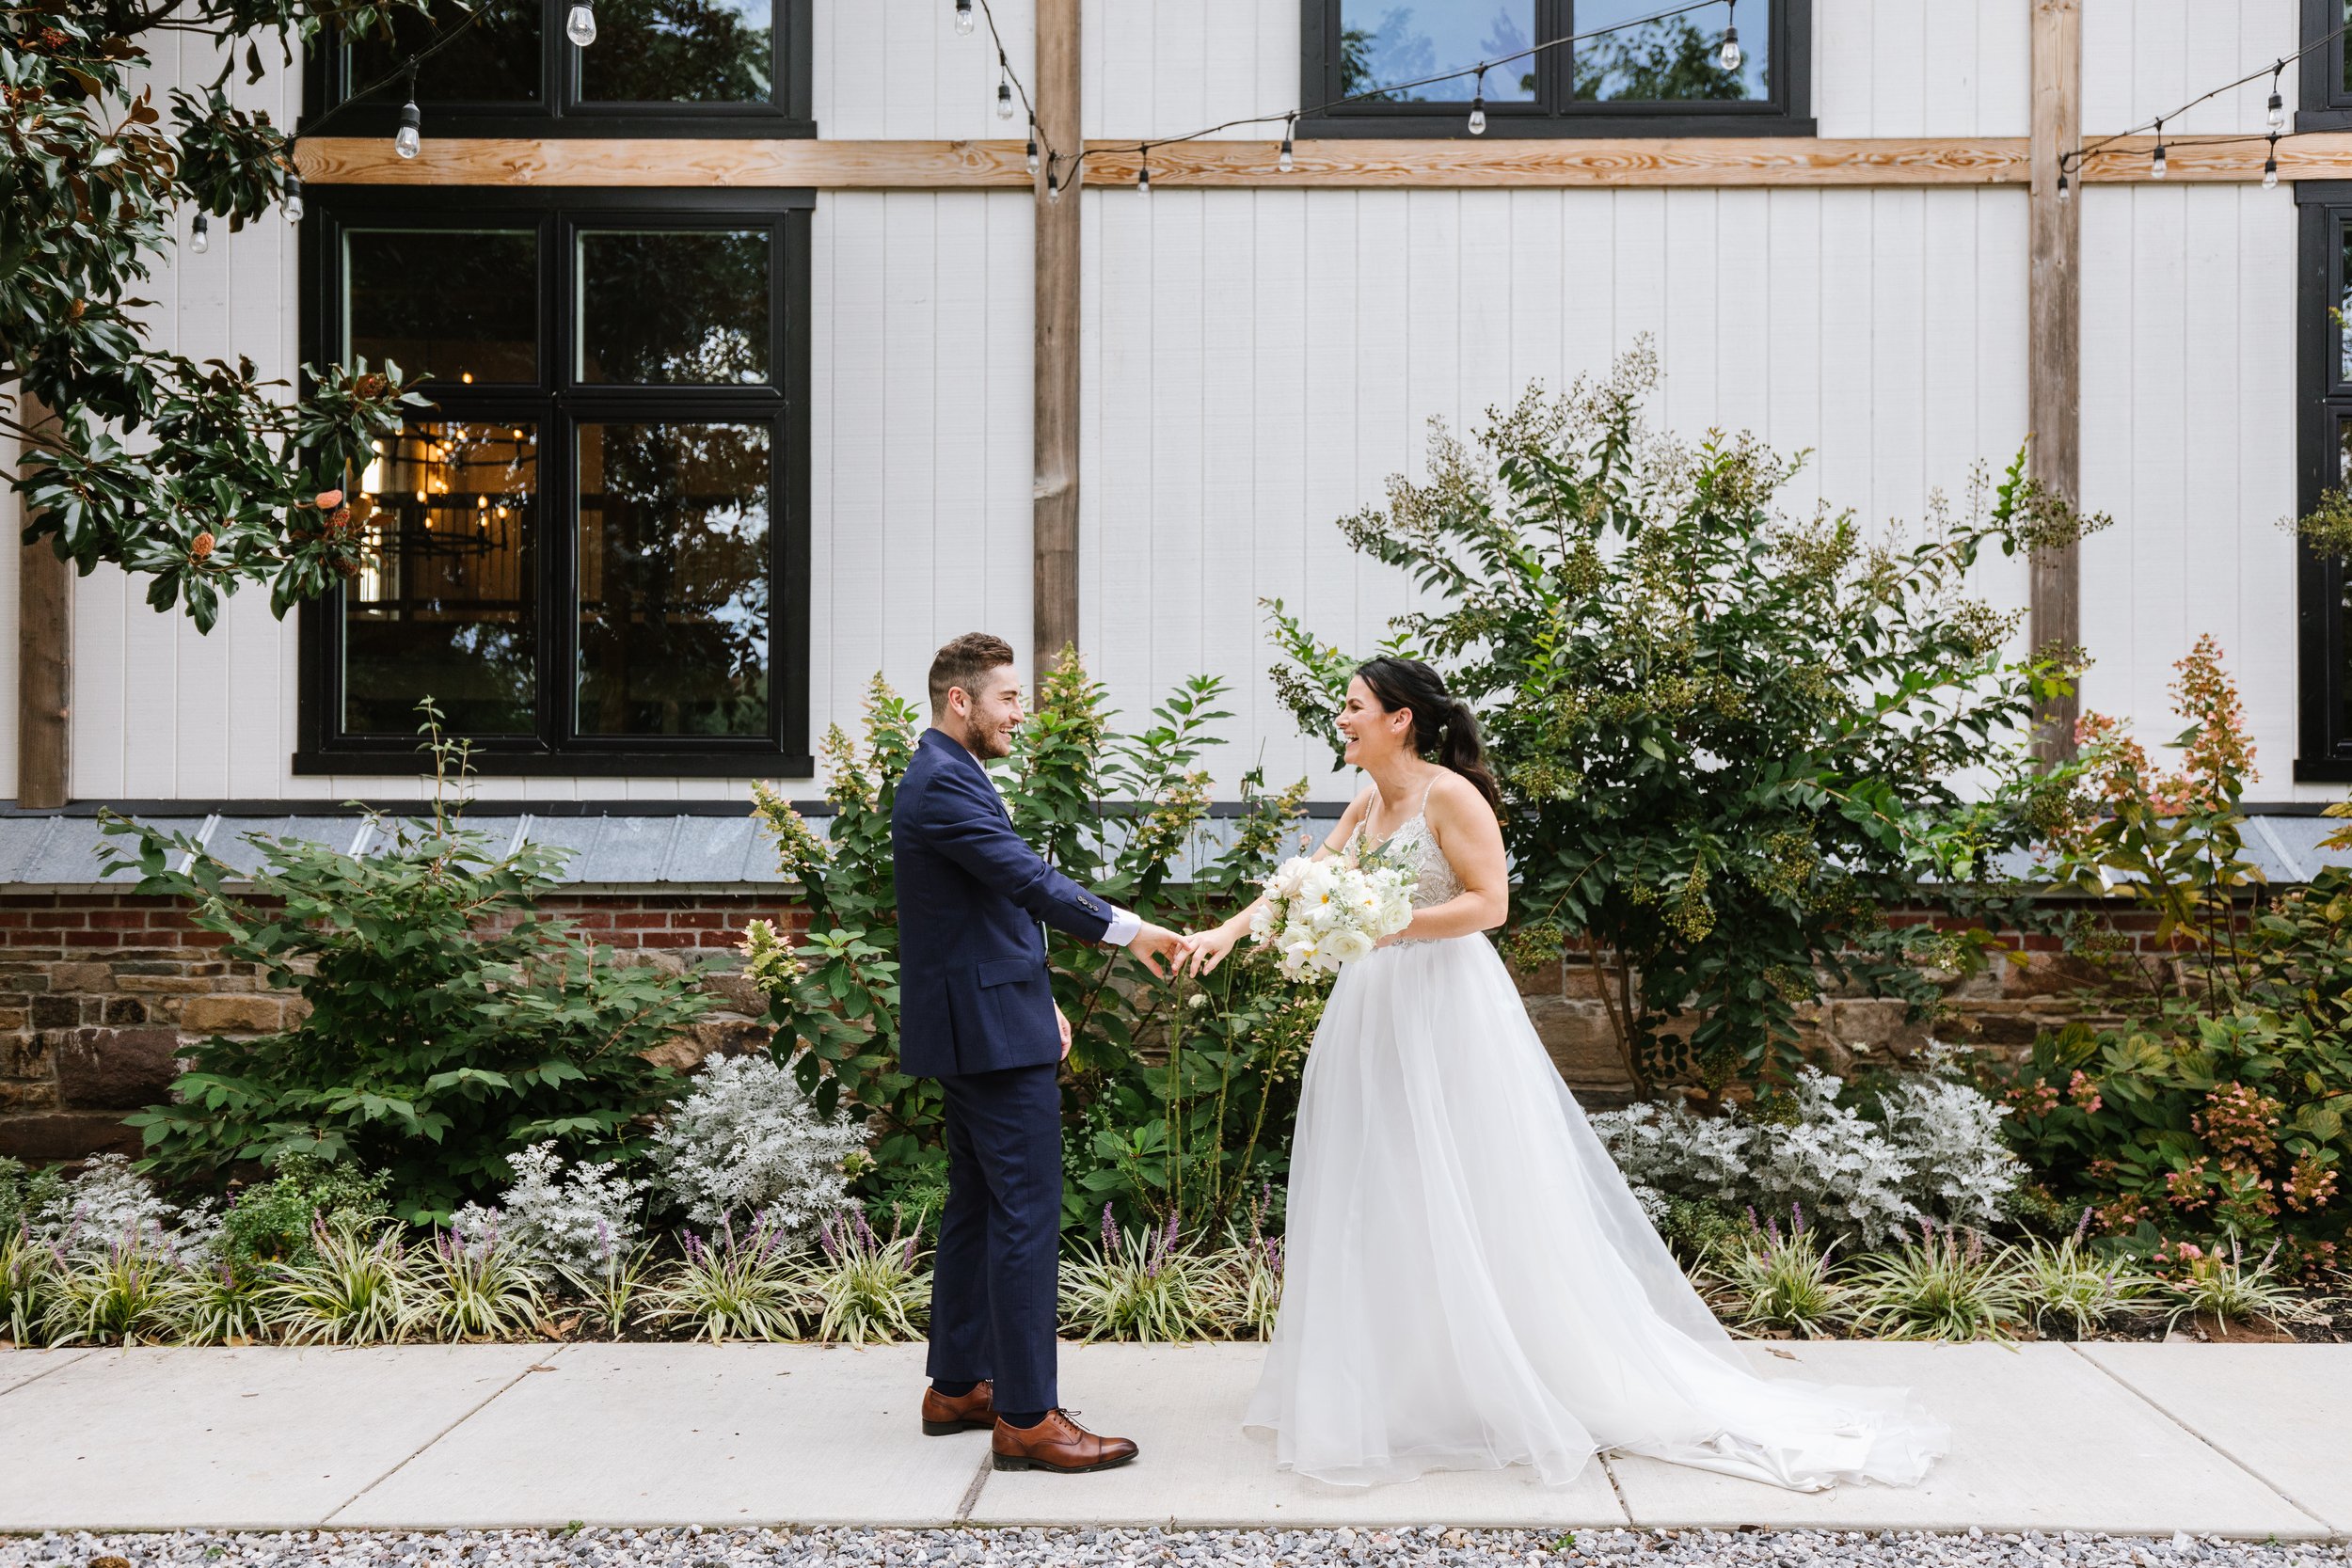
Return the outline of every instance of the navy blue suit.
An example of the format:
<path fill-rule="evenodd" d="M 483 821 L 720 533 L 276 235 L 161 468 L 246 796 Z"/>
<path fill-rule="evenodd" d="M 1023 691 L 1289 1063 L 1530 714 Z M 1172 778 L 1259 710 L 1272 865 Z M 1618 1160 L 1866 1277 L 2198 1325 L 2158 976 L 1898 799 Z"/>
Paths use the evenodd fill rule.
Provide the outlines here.
<path fill-rule="evenodd" d="M 928 1370 L 934 1379 L 954 1382 L 993 1379 L 993 1407 L 1014 1413 L 1057 1407 L 1055 1337 L 1062 1180 L 1058 1069 L 1061 1049 L 1040 921 L 1089 941 L 1101 941 L 1112 922 L 1112 908 L 1052 868 L 1015 831 L 980 761 L 943 731 L 928 729 L 897 789 L 892 824 L 900 958 L 900 1067 L 911 1075 L 937 1078 L 944 1092 L 949 1184 L 934 1266 Z"/>

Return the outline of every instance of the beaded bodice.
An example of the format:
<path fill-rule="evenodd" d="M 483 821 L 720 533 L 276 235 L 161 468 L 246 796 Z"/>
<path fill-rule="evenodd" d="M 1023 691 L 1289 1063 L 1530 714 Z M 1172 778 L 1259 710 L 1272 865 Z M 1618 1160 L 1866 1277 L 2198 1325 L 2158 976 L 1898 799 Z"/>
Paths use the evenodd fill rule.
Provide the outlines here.
<path fill-rule="evenodd" d="M 1414 875 L 1417 881 L 1409 901 L 1417 910 L 1447 902 L 1463 892 L 1462 885 L 1430 829 L 1425 813 L 1427 794 L 1425 790 L 1421 809 L 1375 847 L 1370 844 L 1367 823 L 1359 823 L 1350 846 L 1351 854 L 1359 864 L 1369 858 L 1405 868 Z"/>

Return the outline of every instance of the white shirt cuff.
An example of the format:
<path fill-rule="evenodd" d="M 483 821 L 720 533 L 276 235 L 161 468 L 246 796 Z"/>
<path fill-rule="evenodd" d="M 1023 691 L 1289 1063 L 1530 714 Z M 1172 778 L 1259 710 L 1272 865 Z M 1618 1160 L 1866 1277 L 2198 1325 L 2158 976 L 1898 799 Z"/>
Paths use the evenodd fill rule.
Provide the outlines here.
<path fill-rule="evenodd" d="M 1140 931 L 1142 925 L 1141 918 L 1132 911 L 1112 906 L 1113 913 L 1108 927 L 1102 940 L 1104 944 L 1123 947 L 1130 943 Z"/>

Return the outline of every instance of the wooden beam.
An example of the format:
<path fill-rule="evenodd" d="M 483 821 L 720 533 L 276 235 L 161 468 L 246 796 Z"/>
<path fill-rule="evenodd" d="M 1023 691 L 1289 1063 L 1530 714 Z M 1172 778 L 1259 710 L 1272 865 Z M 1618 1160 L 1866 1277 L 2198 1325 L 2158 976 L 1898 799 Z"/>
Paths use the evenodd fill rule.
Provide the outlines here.
<path fill-rule="evenodd" d="M 2029 473 L 2072 505 L 2080 501 L 2080 202 L 2058 199 L 2058 157 L 2079 145 L 2081 129 L 2081 17 L 2078 0 L 2034 0 L 2030 41 L 2032 166 L 2029 213 Z M 2035 552 L 2030 563 L 2029 643 L 2036 652 L 2079 645 L 2080 551 L 2072 541 L 2055 549 Z M 2037 712 L 2034 754 L 2046 763 L 2072 758 L 2079 696 L 2072 693 L 2046 701 Z M 2214 156 L 2239 150 L 2216 147 Z"/>
<path fill-rule="evenodd" d="M 17 722 L 17 802 L 21 808 L 46 809 L 65 805 L 70 792 L 72 672 L 71 617 L 73 576 L 71 564 L 57 556 L 49 539 L 19 546 L 19 683 Z M 28 393 L 20 393 L 21 422 L 36 430 L 54 423 L 56 415 Z M 36 461 L 29 451 L 20 451 L 20 465 Z"/>
<path fill-rule="evenodd" d="M 1436 139 L 1298 141 L 1295 172 L 1279 173 L 1274 141 L 1214 141 L 1153 146 L 1150 154 L 1154 185 L 1279 188 L 1684 186 L 1971 186 L 2027 183 L 2031 163 L 2029 138 L 1718 138 L 1488 139 L 1475 142 Z M 321 137 L 297 142 L 297 163 L 311 184 L 903 188 L 1019 188 L 1031 186 L 1022 141 L 839 141 L 804 139 L 428 138 L 419 159 L 400 160 L 386 138 Z M 2266 150 L 2262 140 L 2202 144 L 2193 138 L 2167 142 L 2170 179 L 2179 182 L 2258 182 Z M 2281 179 L 2352 179 L 2352 133 L 2307 133 L 2279 144 Z M 2148 181 L 2153 137 L 2122 139 L 2087 160 L 2079 178 L 2098 183 Z M 1089 154 L 1083 176 L 1089 186 L 1132 186 L 1137 164 L 1133 151 L 1104 149 Z"/>
<path fill-rule="evenodd" d="M 1034 181 L 1033 646 L 1036 676 L 1040 681 L 1065 645 L 1076 645 L 1079 634 L 1079 498 L 1081 204 L 1075 189 L 1048 201 L 1046 169 Z M 1036 67 L 1035 102 L 1041 144 L 1065 157 L 1081 150 L 1080 0 L 1037 0 L 1035 10 Z M 1012 145 L 1017 166 L 1025 150 L 1018 143 Z M 1071 172 L 1065 164 L 1057 174 L 1066 183 Z"/>

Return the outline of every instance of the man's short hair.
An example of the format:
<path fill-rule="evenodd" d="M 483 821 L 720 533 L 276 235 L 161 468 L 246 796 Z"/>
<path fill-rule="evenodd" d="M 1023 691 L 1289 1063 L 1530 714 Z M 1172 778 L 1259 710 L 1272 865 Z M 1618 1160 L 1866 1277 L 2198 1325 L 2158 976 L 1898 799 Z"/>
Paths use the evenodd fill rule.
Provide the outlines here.
<path fill-rule="evenodd" d="M 938 650 L 929 672 L 929 695 L 933 715 L 946 712 L 949 689 L 961 688 L 969 697 L 977 698 L 979 678 L 997 668 L 1016 663 L 1015 650 L 1002 638 L 976 631 L 958 637 Z"/>

